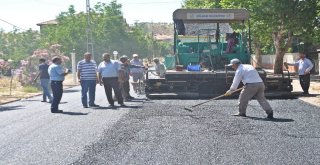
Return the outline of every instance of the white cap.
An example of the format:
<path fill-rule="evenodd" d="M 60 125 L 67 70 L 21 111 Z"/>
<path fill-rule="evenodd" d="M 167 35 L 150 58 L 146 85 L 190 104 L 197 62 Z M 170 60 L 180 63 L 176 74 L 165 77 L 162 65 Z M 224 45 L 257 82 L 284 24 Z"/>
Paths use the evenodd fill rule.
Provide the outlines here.
<path fill-rule="evenodd" d="M 135 57 L 138 57 L 138 54 L 134 54 L 131 56 Z"/>
<path fill-rule="evenodd" d="M 242 62 L 238 59 L 237 58 L 230 60 L 230 64 L 226 65 L 228 66 L 232 66 L 234 64 L 240 64 Z"/>

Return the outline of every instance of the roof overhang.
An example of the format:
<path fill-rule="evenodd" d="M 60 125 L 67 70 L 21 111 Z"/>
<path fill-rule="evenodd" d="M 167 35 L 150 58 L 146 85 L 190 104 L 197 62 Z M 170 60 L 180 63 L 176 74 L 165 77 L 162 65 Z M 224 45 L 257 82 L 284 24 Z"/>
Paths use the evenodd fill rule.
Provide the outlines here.
<path fill-rule="evenodd" d="M 249 19 L 249 12 L 245 9 L 178 9 L 173 12 L 173 21 L 181 20 L 185 23 L 224 23 L 237 22 L 241 22 L 245 21 Z"/>

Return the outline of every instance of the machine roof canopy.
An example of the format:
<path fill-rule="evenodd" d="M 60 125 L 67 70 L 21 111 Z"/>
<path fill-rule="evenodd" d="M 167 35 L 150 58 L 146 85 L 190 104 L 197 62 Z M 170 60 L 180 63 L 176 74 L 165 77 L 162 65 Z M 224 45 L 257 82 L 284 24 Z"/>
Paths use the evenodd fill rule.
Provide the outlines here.
<path fill-rule="evenodd" d="M 173 20 L 176 21 L 182 21 L 185 23 L 222 23 L 237 22 L 241 22 L 249 19 L 249 12 L 245 9 L 178 9 L 173 12 Z"/>

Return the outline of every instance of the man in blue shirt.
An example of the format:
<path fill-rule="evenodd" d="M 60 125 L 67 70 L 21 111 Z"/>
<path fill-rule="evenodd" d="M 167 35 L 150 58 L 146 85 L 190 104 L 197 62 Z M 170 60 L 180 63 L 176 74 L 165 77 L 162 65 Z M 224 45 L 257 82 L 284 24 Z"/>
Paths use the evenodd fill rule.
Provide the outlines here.
<path fill-rule="evenodd" d="M 121 92 L 119 88 L 119 70 L 121 69 L 121 65 L 118 61 L 112 60 L 110 58 L 110 54 L 106 53 L 105 52 L 102 56 L 104 61 L 101 62 L 98 67 L 98 73 L 99 81 L 100 85 L 104 85 L 106 95 L 109 103 L 111 107 L 114 107 L 114 101 L 112 97 L 112 88 L 113 90 L 118 102 L 121 106 L 125 106 Z"/>
<path fill-rule="evenodd" d="M 312 70 L 313 66 L 312 62 L 307 58 L 306 59 L 305 53 L 301 52 L 299 52 L 299 60 L 294 63 L 290 63 L 284 62 L 284 65 L 287 66 L 287 65 L 296 66 L 298 67 L 298 71 L 300 84 L 304 92 L 302 93 L 305 94 L 309 94 L 310 80 L 310 71 Z"/>
<path fill-rule="evenodd" d="M 97 79 L 97 69 L 96 62 L 92 60 L 91 61 L 92 56 L 91 53 L 88 52 L 84 54 L 84 59 L 78 62 L 77 67 L 77 73 L 78 81 L 80 82 L 82 90 L 81 91 L 82 96 L 81 97 L 82 103 L 84 108 L 88 108 L 87 94 L 89 90 L 89 106 L 92 107 L 97 107 L 99 106 L 94 103 L 95 101 L 95 95 Z"/>
<path fill-rule="evenodd" d="M 68 69 L 64 70 L 61 65 L 62 61 L 60 57 L 56 56 L 52 58 L 52 64 L 49 66 L 48 71 L 50 77 L 51 83 L 51 87 L 53 95 L 53 100 L 51 104 L 51 112 L 54 113 L 62 113 L 63 111 L 58 109 L 62 96 L 63 92 L 63 82 L 65 78 L 65 74 L 66 76 L 68 73 Z"/>
<path fill-rule="evenodd" d="M 43 90 L 43 100 L 40 102 L 47 102 L 47 96 L 50 104 L 52 102 L 52 98 L 51 94 L 49 90 L 49 86 L 50 78 L 48 73 L 48 69 L 49 65 L 47 64 L 45 59 L 44 58 L 40 58 L 39 61 L 39 72 L 35 78 L 34 81 L 36 81 L 39 76 L 40 78 L 40 84 Z"/>

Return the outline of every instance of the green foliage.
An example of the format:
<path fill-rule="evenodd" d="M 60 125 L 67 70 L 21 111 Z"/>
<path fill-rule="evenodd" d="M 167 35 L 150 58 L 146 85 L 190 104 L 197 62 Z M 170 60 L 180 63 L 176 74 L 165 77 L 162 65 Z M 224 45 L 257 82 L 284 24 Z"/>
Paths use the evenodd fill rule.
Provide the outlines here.
<path fill-rule="evenodd" d="M 15 75 L 17 76 L 18 80 L 23 86 L 32 84 L 34 79 L 39 71 L 38 70 L 39 59 L 42 58 L 46 59 L 47 63 L 51 65 L 51 59 L 55 56 L 59 56 L 62 60 L 63 61 L 62 65 L 67 65 L 68 60 L 69 62 L 69 57 L 65 56 L 60 52 L 60 48 L 61 46 L 57 44 L 55 44 L 46 49 L 38 49 L 33 52 L 32 56 L 30 56 L 24 60 L 20 60 L 20 67 L 16 69 L 16 73 Z"/>
<path fill-rule="evenodd" d="M 40 35 L 37 31 L 28 30 L 24 32 L 13 31 L 13 32 L 6 33 L 2 31 L 0 31 L 0 58 L 7 60 L 12 59 L 14 64 L 15 63 L 29 56 L 34 50 L 38 48 Z"/>
<path fill-rule="evenodd" d="M 61 13 L 56 17 L 57 24 L 49 24 L 41 26 L 41 33 L 30 30 L 23 32 L 15 31 L 7 33 L 0 31 L 0 59 L 7 61 L 8 59 L 12 59 L 14 68 L 22 66 L 20 62 L 24 61 L 25 65 L 33 58 L 34 52 L 47 50 L 52 45 L 59 45 L 59 55 L 69 55 L 74 49 L 76 54 L 76 60 L 78 61 L 82 59 L 85 52 L 87 52 L 87 30 L 91 29 L 92 35 L 93 47 L 95 59 L 99 62 L 102 53 L 107 52 L 111 53 L 115 50 L 119 51 L 119 55 L 126 54 L 130 56 L 131 54 L 136 53 L 140 55 L 140 57 L 148 57 L 155 53 L 166 53 L 170 51 L 170 44 L 159 42 L 154 40 L 152 34 L 143 30 L 141 26 L 135 26 L 131 27 L 128 25 L 123 17 L 121 9 L 122 6 L 115 1 L 112 1 L 108 4 L 99 2 L 91 8 L 89 17 L 86 13 L 76 11 L 73 5 L 70 6 L 67 11 Z M 26 72 L 26 76 L 31 75 L 35 72 L 34 69 Z M 29 76 L 26 80 L 22 80 L 27 84 L 31 81 Z M 87 18 L 90 18 L 89 23 Z"/>
<path fill-rule="evenodd" d="M 273 44 L 275 48 L 275 52 L 277 56 L 275 63 L 275 73 L 282 73 L 282 62 L 284 54 L 291 45 L 293 36 L 299 37 L 302 41 L 306 42 L 314 40 L 319 40 L 315 37 L 315 34 L 319 33 L 319 9 L 320 5 L 318 0 L 243 0 L 220 0 L 220 5 L 224 8 L 244 8 L 248 10 L 250 14 L 251 32 L 253 43 L 256 51 L 267 50 L 266 48 Z M 212 6 L 213 1 L 201 0 L 186 0 L 185 3 L 186 7 L 198 7 L 207 8 Z"/>
<path fill-rule="evenodd" d="M 206 9 L 215 8 L 221 8 L 220 1 L 222 0 L 184 0 L 184 4 L 183 7 L 186 8 L 202 8 Z"/>
<path fill-rule="evenodd" d="M 105 52 L 111 53 L 115 50 L 119 52 L 120 55 L 125 54 L 130 55 L 137 52 L 141 57 L 145 57 L 149 55 L 153 48 L 161 49 L 165 49 L 168 47 L 162 47 L 162 45 L 153 40 L 151 36 L 143 32 L 139 26 L 129 27 L 122 15 L 121 8 L 122 6 L 114 1 L 112 1 L 108 4 L 99 2 L 91 9 L 89 19 L 90 17 L 89 28 L 92 32 L 93 48 L 96 59 L 101 60 L 100 56 Z M 42 29 L 42 46 L 45 46 L 57 43 L 62 45 L 62 51 L 68 54 L 74 49 L 77 55 L 77 60 L 82 59 L 82 54 L 87 51 L 87 15 L 86 13 L 82 13 L 76 14 L 74 6 L 70 6 L 68 12 L 62 12 L 57 18 L 58 24 L 54 26 L 48 26 Z M 161 45 L 156 47 L 153 45 Z"/>
<path fill-rule="evenodd" d="M 249 10 L 251 19 L 251 27 L 253 39 L 260 43 L 264 46 L 269 46 L 272 41 L 271 34 L 274 32 L 281 32 L 282 37 L 285 39 L 281 41 L 284 49 L 285 40 L 288 38 L 287 34 L 292 33 L 306 42 L 311 40 L 312 36 L 314 36 L 314 32 L 316 18 L 317 4 L 317 0 L 308 0 L 304 1 L 298 0 L 258 0 L 260 1 L 252 0 L 221 0 L 221 5 L 226 8 L 245 8 Z"/>

